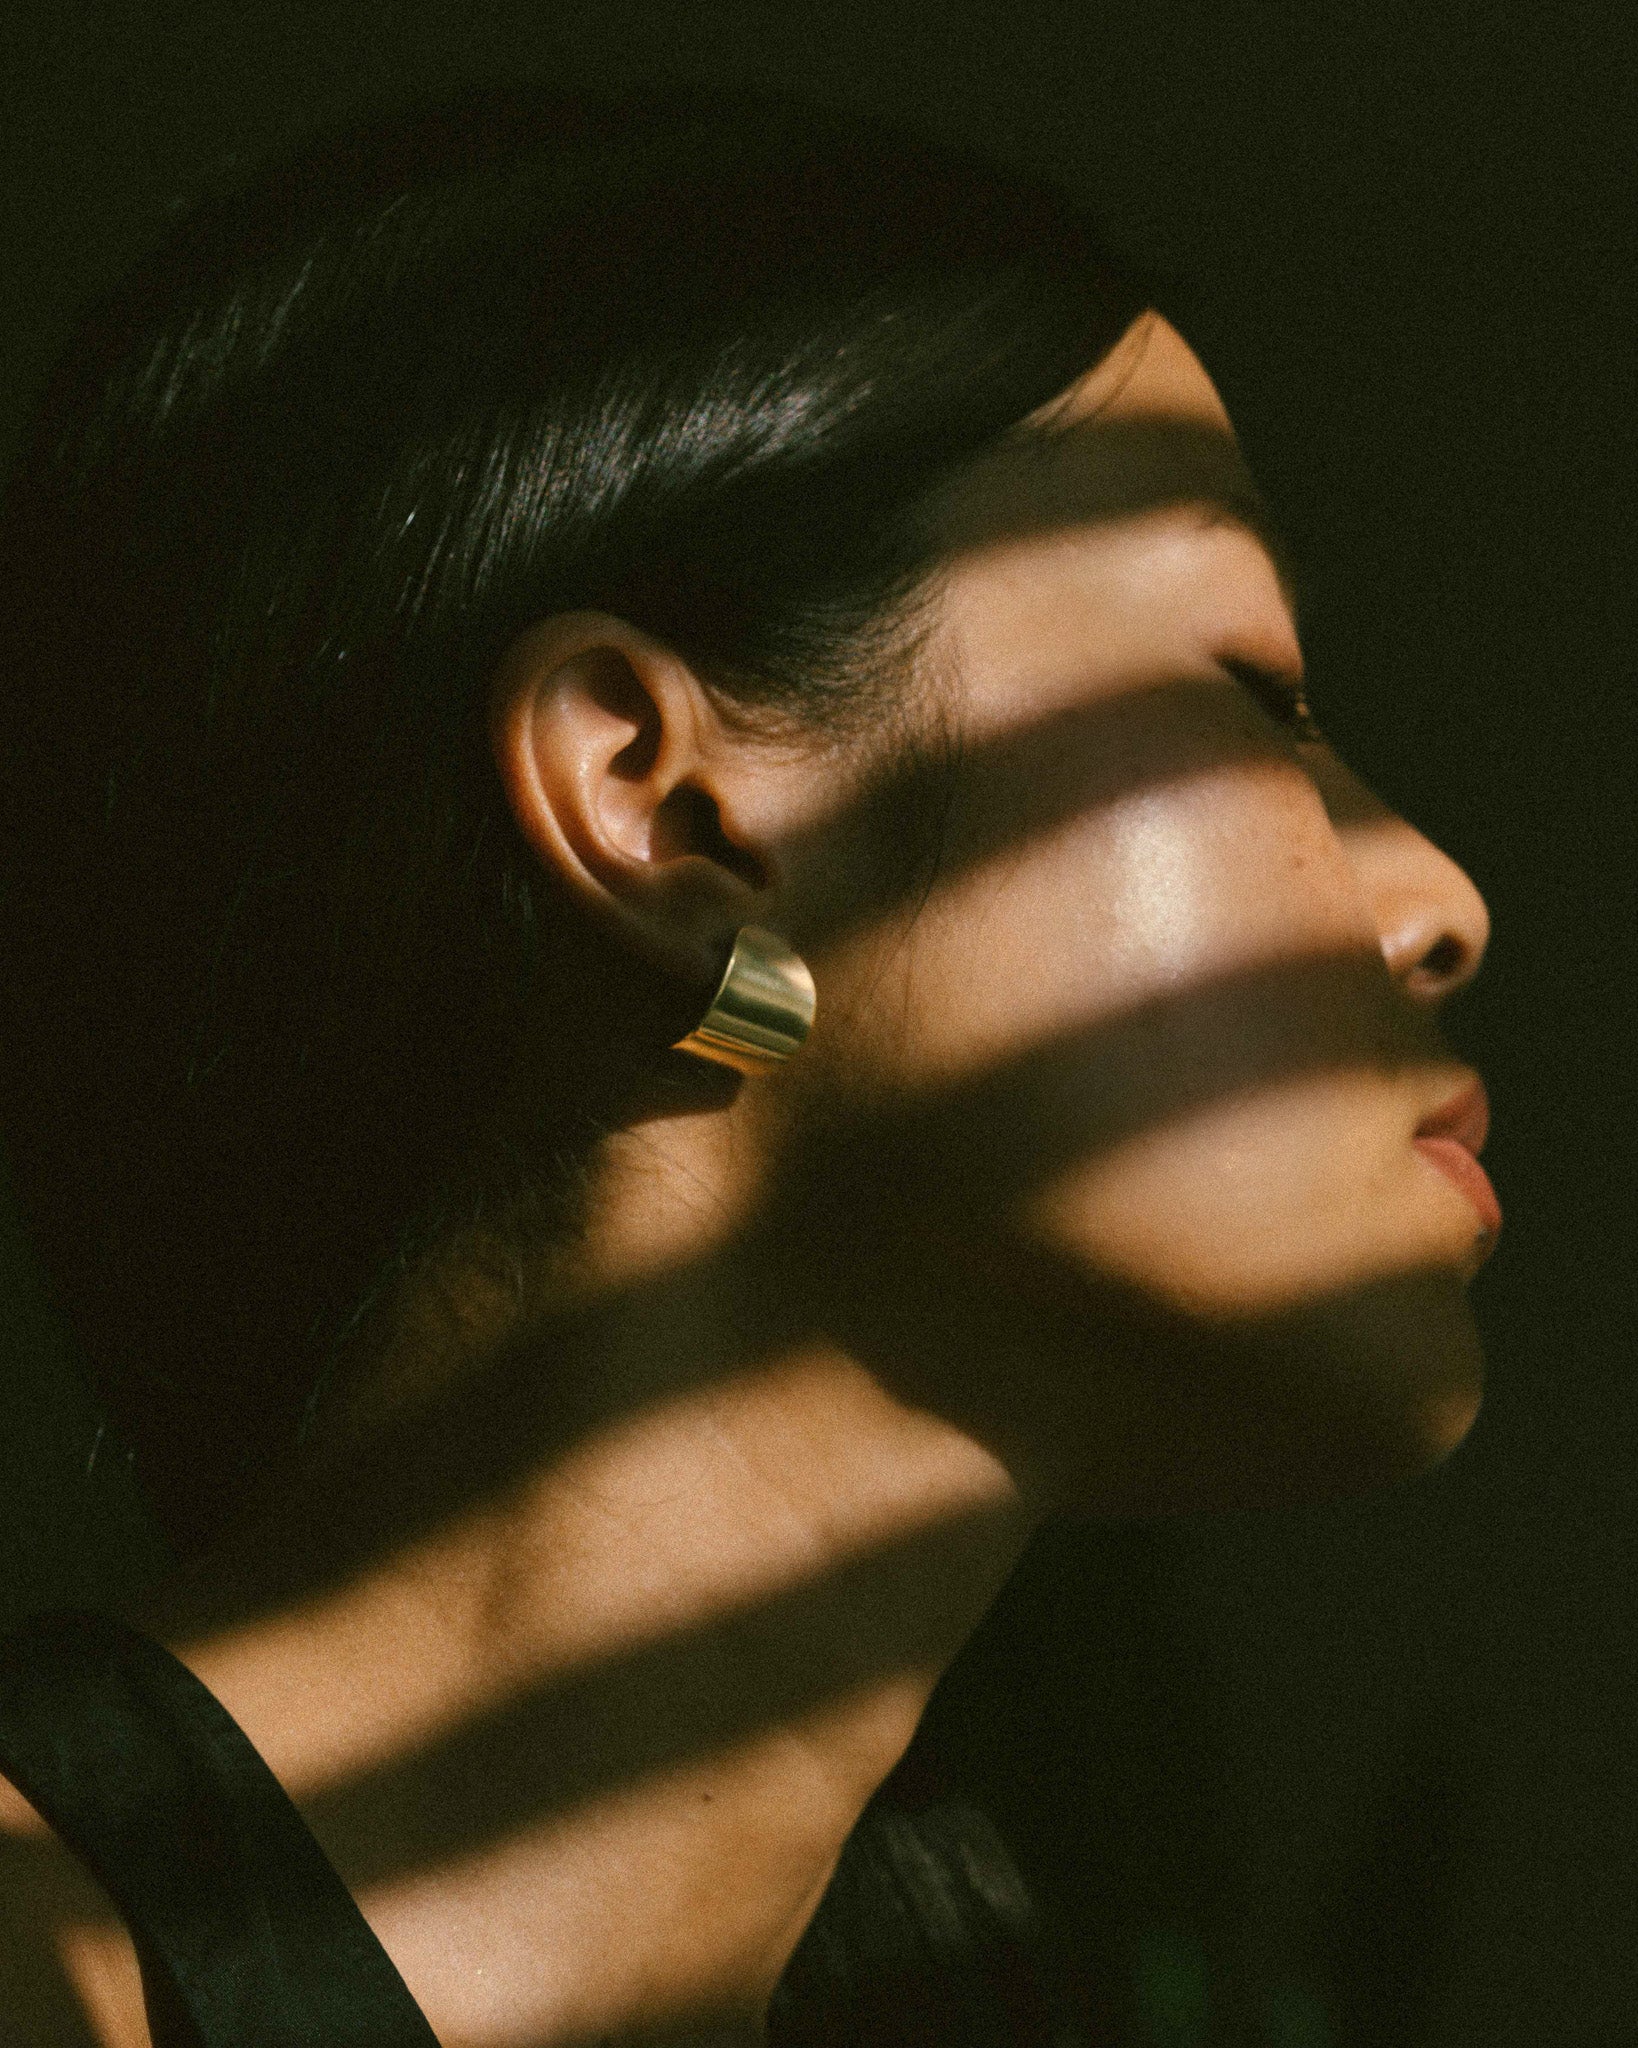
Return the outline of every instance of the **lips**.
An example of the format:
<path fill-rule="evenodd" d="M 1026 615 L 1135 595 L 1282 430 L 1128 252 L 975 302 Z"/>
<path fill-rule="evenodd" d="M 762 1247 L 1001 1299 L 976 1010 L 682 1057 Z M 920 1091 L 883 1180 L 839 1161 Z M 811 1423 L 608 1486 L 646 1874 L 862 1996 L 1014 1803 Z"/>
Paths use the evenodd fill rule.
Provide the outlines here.
<path fill-rule="evenodd" d="M 1476 1081 L 1419 1124 L 1413 1139 L 1416 1149 L 1470 1200 L 1490 1241 L 1500 1233 L 1503 1215 L 1494 1189 L 1478 1158 L 1488 1135 L 1490 1116 L 1488 1099 L 1482 1082 Z"/>

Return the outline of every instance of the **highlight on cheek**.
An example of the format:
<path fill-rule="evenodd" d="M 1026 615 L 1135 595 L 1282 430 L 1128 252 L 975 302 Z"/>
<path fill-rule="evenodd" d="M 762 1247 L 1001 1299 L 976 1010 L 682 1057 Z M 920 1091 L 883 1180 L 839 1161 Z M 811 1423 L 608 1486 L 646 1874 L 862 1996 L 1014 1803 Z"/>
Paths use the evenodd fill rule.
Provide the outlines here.
<path fill-rule="evenodd" d="M 980 801 L 957 805 L 950 850 L 907 927 L 889 917 L 822 955 L 847 1010 L 850 985 L 897 991 L 856 1022 L 889 1073 L 960 1076 L 1158 998 L 1287 958 L 1357 952 L 1371 1005 L 1380 1004 L 1381 966 L 1351 873 L 1341 862 L 1312 785 L 1300 769 L 1214 706 L 1217 716 L 1172 736 L 1152 735 L 1141 771 L 1128 759 L 1120 790 L 1075 777 L 1076 797 L 1058 810 L 1049 770 L 1032 826 L 1016 815 L 989 805 L 982 766 L 972 771 Z M 1195 693 L 1155 691 L 1152 709 L 1192 705 Z"/>

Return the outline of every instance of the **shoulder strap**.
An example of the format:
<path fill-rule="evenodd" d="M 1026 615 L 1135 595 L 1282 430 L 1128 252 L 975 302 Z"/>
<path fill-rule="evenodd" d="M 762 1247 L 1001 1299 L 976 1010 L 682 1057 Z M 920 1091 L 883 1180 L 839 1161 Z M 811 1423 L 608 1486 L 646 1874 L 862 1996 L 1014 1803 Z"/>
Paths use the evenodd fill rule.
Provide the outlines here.
<path fill-rule="evenodd" d="M 77 1612 L 37 1616 L 0 1640 L 0 1768 L 93 1873 L 120 1908 L 137 1948 L 156 2048 L 435 2048 L 436 2037 L 352 1898 L 273 1774 L 229 1714 L 193 1674 L 159 1645 L 107 1617 Z"/>

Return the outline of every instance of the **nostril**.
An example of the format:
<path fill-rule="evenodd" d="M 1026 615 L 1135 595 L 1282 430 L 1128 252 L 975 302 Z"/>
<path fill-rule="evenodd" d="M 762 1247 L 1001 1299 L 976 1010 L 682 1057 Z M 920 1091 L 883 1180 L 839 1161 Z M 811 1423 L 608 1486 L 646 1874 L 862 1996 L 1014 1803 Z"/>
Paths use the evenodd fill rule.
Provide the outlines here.
<path fill-rule="evenodd" d="M 1466 959 L 1466 950 L 1459 939 L 1447 932 L 1432 946 L 1418 964 L 1418 978 L 1426 982 L 1441 984 L 1447 983 L 1462 972 Z"/>

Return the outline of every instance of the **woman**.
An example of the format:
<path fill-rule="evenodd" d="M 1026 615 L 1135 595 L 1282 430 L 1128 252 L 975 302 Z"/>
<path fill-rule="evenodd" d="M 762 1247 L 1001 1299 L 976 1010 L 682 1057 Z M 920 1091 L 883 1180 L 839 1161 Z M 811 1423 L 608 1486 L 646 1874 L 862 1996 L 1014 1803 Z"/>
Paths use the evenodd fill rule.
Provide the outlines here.
<path fill-rule="evenodd" d="M 1124 1516 L 1324 1498 L 1413 1475 L 1449 1453 L 1473 1420 L 1480 1363 L 1464 1289 L 1495 1235 L 1477 1080 L 1442 1047 L 1435 1018 L 1485 949 L 1485 910 L 1465 875 L 1353 781 L 1308 717 L 1288 580 L 1216 391 L 1188 345 L 1061 199 L 935 151 L 771 103 L 593 105 L 537 97 L 471 102 L 314 151 L 194 218 L 87 327 L 54 385 L 5 511 L 8 1131 L 42 1255 L 179 1550 L 178 1574 L 119 1631 L 63 1622 L 15 1638 L 0 1713 L 18 1981 L 42 2041 L 425 2040 L 454 2045 L 1065 2038 L 1006 1855 L 977 1819 L 936 1804 L 902 1827 L 879 1800 L 936 1682 L 1049 1512 Z"/>

